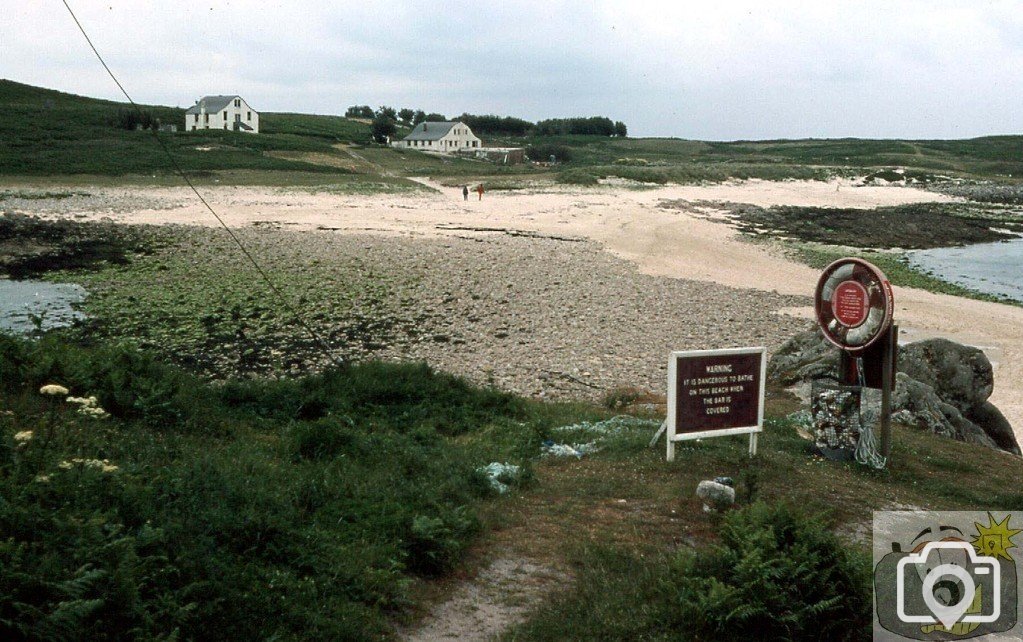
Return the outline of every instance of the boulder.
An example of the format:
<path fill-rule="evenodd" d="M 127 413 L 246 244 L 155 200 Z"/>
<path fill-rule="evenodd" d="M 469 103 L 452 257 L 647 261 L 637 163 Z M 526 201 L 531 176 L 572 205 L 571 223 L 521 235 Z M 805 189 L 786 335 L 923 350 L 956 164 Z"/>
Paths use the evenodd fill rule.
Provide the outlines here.
<path fill-rule="evenodd" d="M 978 426 L 1002 449 L 1020 455 L 1021 451 L 1011 424 L 999 410 L 990 401 L 986 401 L 982 404 L 974 408 L 968 416 L 969 420 Z"/>
<path fill-rule="evenodd" d="M 943 339 L 931 339 L 910 344 L 900 349 L 896 386 L 893 392 L 892 407 L 894 420 L 940 435 L 1018 454 L 1022 453 L 1010 424 L 1000 412 L 987 400 L 993 389 L 993 372 L 990 361 L 981 350 Z M 797 385 L 809 397 L 810 381 L 819 378 L 836 378 L 840 352 L 826 341 L 819 329 L 815 328 L 795 335 L 784 343 L 770 358 L 767 369 L 768 377 L 785 385 Z M 879 392 L 867 389 L 862 403 L 864 423 L 873 424 L 880 409 Z"/>
<path fill-rule="evenodd" d="M 892 399 L 893 420 L 920 428 L 932 433 L 948 437 L 962 439 L 961 430 L 949 419 L 951 406 L 942 402 L 931 386 L 915 380 L 901 372 L 896 375 L 896 386 Z"/>
<path fill-rule="evenodd" d="M 899 353 L 899 370 L 914 379 L 931 387 L 943 401 L 956 407 L 964 416 L 987 401 L 993 390 L 993 370 L 989 360 L 982 350 L 943 339 L 937 338 L 907 344 Z"/>
<path fill-rule="evenodd" d="M 769 379 L 788 385 L 823 377 L 834 377 L 837 372 L 839 360 L 839 351 L 827 341 L 818 327 L 795 335 L 782 344 L 770 357 L 767 367 L 767 375 Z"/>
<path fill-rule="evenodd" d="M 932 387 L 915 380 L 900 372 L 896 378 L 896 386 L 892 399 L 893 420 L 943 436 L 996 449 L 1001 448 L 982 428 L 963 416 L 956 407 L 942 401 Z"/>
<path fill-rule="evenodd" d="M 704 511 L 709 512 L 713 510 L 724 510 L 734 504 L 735 500 L 735 489 L 727 485 L 709 480 L 699 482 L 696 494 L 704 503 Z"/>

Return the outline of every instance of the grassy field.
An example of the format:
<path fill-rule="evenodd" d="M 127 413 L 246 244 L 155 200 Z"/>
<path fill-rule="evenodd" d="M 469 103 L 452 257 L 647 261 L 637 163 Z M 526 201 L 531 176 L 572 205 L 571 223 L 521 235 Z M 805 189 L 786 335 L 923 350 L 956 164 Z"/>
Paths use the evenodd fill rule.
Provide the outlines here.
<path fill-rule="evenodd" d="M 0 105 L 8 115 L 0 126 L 0 135 L 6 143 L 0 151 L 0 174 L 11 176 L 86 175 L 114 176 L 133 175 L 161 177 L 171 174 L 167 159 L 149 131 L 129 131 L 115 126 L 119 114 L 129 108 L 126 104 L 77 96 L 2 80 L 0 84 Z M 268 152 L 277 151 L 334 154 L 333 144 L 369 140 L 368 126 L 341 118 L 333 117 L 267 113 L 261 116 L 262 134 L 253 135 L 217 130 L 184 131 L 184 109 L 143 105 L 144 109 L 165 123 L 177 124 L 182 132 L 159 134 L 183 169 L 199 175 L 224 170 L 307 172 L 326 174 L 350 173 L 338 167 L 272 157 Z"/>
<path fill-rule="evenodd" d="M 748 591 L 767 577 L 731 575 L 723 561 L 738 550 L 787 557 L 822 583 L 842 573 L 843 606 L 812 609 L 825 595 L 786 597 L 804 632 L 847 623 L 843 638 L 861 639 L 868 611 L 864 530 L 873 509 L 902 504 L 945 510 L 993 504 L 1011 511 L 1023 505 L 1016 483 L 1023 463 L 999 453 L 897 427 L 891 468 L 883 472 L 821 460 L 784 416 L 796 406 L 784 393 L 772 389 L 760 454 L 750 462 L 741 437 L 688 443 L 674 465 L 646 444 L 656 422 L 639 422 L 601 436 L 590 422 L 610 416 L 606 407 L 537 403 L 467 384 L 419 365 L 363 364 L 293 380 L 234 381 L 212 386 L 130 349 L 75 347 L 53 336 L 34 344 L 0 336 L 0 497 L 0 631 L 5 639 L 212 639 L 346 639 L 390 636 L 394 622 L 408 621 L 432 585 L 504 551 L 570 568 L 578 580 L 544 603 L 509 639 L 591 639 L 603 631 L 630 638 L 668 639 L 678 634 L 677 600 L 698 597 L 706 620 L 692 622 L 693 631 L 712 636 L 741 598 L 750 604 L 748 617 L 728 619 L 735 636 L 780 624 L 762 611 L 786 593 Z M 692 493 L 698 480 L 724 474 L 735 478 L 741 511 L 726 519 L 703 512 Z M 765 523 L 793 532 L 795 541 L 814 542 L 817 558 L 802 561 L 763 539 Z M 568 443 L 598 439 L 601 450 L 580 460 L 539 458 L 544 439 Z M 523 466 L 507 495 L 498 495 L 476 469 L 494 460 Z M 38 392 L 45 383 L 63 384 L 74 397 L 92 397 L 111 416 L 101 419 L 79 411 L 79 404 Z M 715 581 L 733 591 L 705 591 Z M 754 538 L 735 540 L 737 527 Z"/>
<path fill-rule="evenodd" d="M 894 167 L 906 168 L 908 177 L 930 182 L 941 176 L 990 179 L 1002 182 L 1018 183 L 1023 172 L 1023 161 L 1019 154 L 1022 136 L 997 136 L 965 140 L 921 141 L 850 139 L 711 142 L 668 138 L 664 139 L 571 137 L 530 139 L 526 142 L 563 144 L 571 148 L 573 159 L 570 166 L 614 167 L 615 162 L 625 159 L 644 162 L 648 169 L 660 169 L 669 175 L 674 172 L 684 180 L 717 180 L 721 174 L 740 177 L 768 178 L 802 177 L 806 172 L 815 171 L 838 175 L 864 174 L 872 170 Z"/>
<path fill-rule="evenodd" d="M 390 621 L 403 616 L 423 580 L 449 572 L 481 530 L 477 509 L 494 491 L 476 468 L 494 460 L 520 463 L 527 480 L 531 457 L 549 426 L 592 414 L 572 408 L 534 404 L 494 391 L 476 389 L 421 365 L 361 365 L 298 380 L 230 383 L 216 388 L 129 350 L 75 348 L 50 338 L 34 345 L 0 336 L 0 409 L 0 588 L 0 636 L 4 639 L 364 639 L 388 633 Z M 55 382 L 68 387 L 74 396 L 91 397 L 112 416 L 101 419 L 78 411 L 81 405 L 39 394 L 40 385 Z"/>
<path fill-rule="evenodd" d="M 262 113 L 260 135 L 211 130 L 160 135 L 184 169 L 198 177 L 233 184 L 331 183 L 338 175 L 353 174 L 387 178 L 400 186 L 399 177 L 418 176 L 461 178 L 467 181 L 496 178 L 517 186 L 520 175 L 544 175 L 568 184 L 592 184 L 608 175 L 654 184 L 722 181 L 730 178 L 809 179 L 868 174 L 894 167 L 906 168 L 906 177 L 926 182 L 939 181 L 948 177 L 989 180 L 1017 184 L 1023 174 L 1023 161 L 1018 153 L 1023 137 L 1001 136 L 949 141 L 864 140 L 860 139 L 709 142 L 678 139 L 611 138 L 588 136 L 488 138 L 484 144 L 519 146 L 548 144 L 568 146 L 572 160 L 557 167 L 505 166 L 470 159 L 444 158 L 371 144 L 368 124 L 339 116 L 286 113 Z M 124 103 L 82 97 L 0 79 L 0 105 L 8 116 L 0 126 L 0 137 L 7 143 L 0 151 L 0 180 L 38 180 L 56 176 L 80 176 L 93 180 L 160 184 L 172 179 L 169 164 L 150 132 L 128 131 L 114 125 L 120 113 L 128 109 Z M 184 127 L 184 109 L 144 105 L 160 121 Z M 338 180 L 342 188 L 354 183 Z"/>

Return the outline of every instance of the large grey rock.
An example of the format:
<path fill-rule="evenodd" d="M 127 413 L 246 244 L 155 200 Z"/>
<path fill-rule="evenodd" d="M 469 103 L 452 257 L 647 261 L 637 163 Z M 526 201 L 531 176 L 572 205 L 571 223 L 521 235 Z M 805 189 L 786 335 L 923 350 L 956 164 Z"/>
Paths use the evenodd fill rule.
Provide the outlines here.
<path fill-rule="evenodd" d="M 998 450 L 1000 446 L 980 427 L 968 420 L 953 406 L 942 401 L 931 386 L 915 380 L 900 372 L 896 378 L 896 387 L 892 398 L 893 420 L 953 439 L 986 446 Z"/>
<path fill-rule="evenodd" d="M 957 428 L 948 418 L 948 409 L 952 407 L 942 402 L 931 386 L 915 380 L 900 372 L 896 376 L 896 386 L 892 399 L 893 418 L 902 423 L 915 426 L 935 434 L 953 438 L 961 437 Z"/>
<path fill-rule="evenodd" d="M 978 426 L 1002 449 L 1020 455 L 1021 451 L 1011 424 L 997 408 L 991 402 L 987 401 L 972 410 L 968 417 L 970 421 Z"/>
<path fill-rule="evenodd" d="M 900 349 L 899 366 L 893 398 L 893 419 L 939 435 L 1021 454 L 1011 426 L 1001 413 L 987 401 L 993 389 L 993 372 L 990 362 L 981 350 L 942 339 L 932 339 L 910 344 Z M 767 368 L 768 377 L 785 385 L 798 385 L 808 396 L 811 379 L 836 377 L 840 352 L 824 339 L 818 328 L 794 335 L 772 355 Z M 879 395 L 868 389 L 863 399 L 864 421 L 867 413 L 880 412 Z"/>
<path fill-rule="evenodd" d="M 818 327 L 795 335 L 786 341 L 771 355 L 767 367 L 767 375 L 769 379 L 788 385 L 823 377 L 832 377 L 836 376 L 839 360 L 839 351 L 825 340 Z"/>
<path fill-rule="evenodd" d="M 993 391 L 993 370 L 990 362 L 982 350 L 943 339 L 937 338 L 907 344 L 899 353 L 899 370 L 914 379 L 931 386 L 942 400 L 956 407 L 963 415 L 967 415 L 975 408 L 985 403 Z"/>
<path fill-rule="evenodd" d="M 699 482 L 696 494 L 704 503 L 704 510 L 708 512 L 711 510 L 724 510 L 734 504 L 735 500 L 735 489 L 724 484 L 708 480 Z"/>

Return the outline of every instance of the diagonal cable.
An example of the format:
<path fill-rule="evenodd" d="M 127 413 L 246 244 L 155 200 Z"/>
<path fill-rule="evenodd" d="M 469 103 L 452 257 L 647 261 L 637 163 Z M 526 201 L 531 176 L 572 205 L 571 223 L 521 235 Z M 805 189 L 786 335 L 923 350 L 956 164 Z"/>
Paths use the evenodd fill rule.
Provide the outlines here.
<path fill-rule="evenodd" d="M 151 130 L 155 139 L 170 162 L 174 170 L 182 179 L 226 232 L 263 279 L 280 302 L 300 325 L 312 338 L 315 344 L 335 366 L 341 366 L 340 361 L 335 357 L 326 343 L 302 317 L 297 310 L 252 255 L 237 236 L 226 224 L 196 188 L 171 153 L 165 142 L 155 130 Z M 121 92 L 140 116 L 142 115 L 141 109 L 128 93 L 103 58 L 66 0 L 61 0 L 88 44 L 99 61 Z"/>

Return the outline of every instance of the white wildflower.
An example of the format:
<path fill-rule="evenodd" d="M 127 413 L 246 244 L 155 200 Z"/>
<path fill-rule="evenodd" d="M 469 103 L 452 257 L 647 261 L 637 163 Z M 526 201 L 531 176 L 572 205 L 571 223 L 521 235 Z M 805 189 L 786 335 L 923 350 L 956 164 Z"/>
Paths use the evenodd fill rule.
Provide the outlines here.
<path fill-rule="evenodd" d="M 66 387 L 55 384 L 48 384 L 40 387 L 39 393 L 43 395 L 54 396 L 61 396 L 63 397 L 68 395 L 69 391 Z"/>
<path fill-rule="evenodd" d="M 14 436 L 14 440 L 20 444 L 18 445 L 23 445 L 30 441 L 33 437 L 33 431 L 29 430 L 17 432 Z"/>
<path fill-rule="evenodd" d="M 77 466 L 81 466 L 91 468 L 98 469 L 105 473 L 114 472 L 120 469 L 118 466 L 110 463 L 109 459 L 97 460 L 99 459 L 71 458 L 73 459 L 63 461 L 58 464 L 59 469 L 67 470 Z"/>
<path fill-rule="evenodd" d="M 97 419 L 104 419 L 110 416 L 104 409 L 98 407 L 84 406 L 78 409 L 79 414 Z"/>
<path fill-rule="evenodd" d="M 98 406 L 98 401 L 95 396 L 85 397 L 77 397 L 69 396 L 66 401 L 79 406 L 77 413 L 82 415 L 98 419 L 104 419 L 110 416 L 105 410 Z"/>
<path fill-rule="evenodd" d="M 47 474 L 40 474 L 42 475 L 37 475 L 34 479 L 35 482 L 40 483 L 48 483 L 51 479 L 51 475 Z"/>

